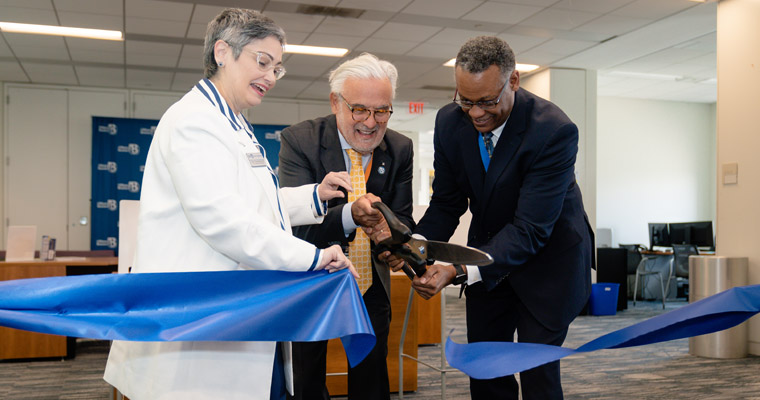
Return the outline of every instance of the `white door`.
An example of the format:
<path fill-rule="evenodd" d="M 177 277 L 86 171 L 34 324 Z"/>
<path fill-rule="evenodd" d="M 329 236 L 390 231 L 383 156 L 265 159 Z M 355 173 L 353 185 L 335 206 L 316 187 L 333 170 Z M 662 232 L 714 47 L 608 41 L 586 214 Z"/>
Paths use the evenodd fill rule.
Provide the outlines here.
<path fill-rule="evenodd" d="M 57 239 L 56 249 L 68 249 L 67 224 L 67 194 L 68 174 L 67 95 L 66 90 L 19 87 L 8 87 L 9 102 L 6 115 L 8 119 L 7 125 L 5 154 L 7 158 L 5 196 L 6 214 L 6 233 L 8 225 L 37 225 L 37 238 L 36 249 L 40 244 L 40 237 L 45 234 Z"/>
<path fill-rule="evenodd" d="M 68 164 L 69 168 L 68 181 L 68 250 L 90 250 L 91 214 L 91 206 L 92 138 L 92 116 L 111 117 L 125 117 L 127 96 L 125 91 L 71 90 L 69 94 L 69 118 L 68 123 L 69 141 Z"/>

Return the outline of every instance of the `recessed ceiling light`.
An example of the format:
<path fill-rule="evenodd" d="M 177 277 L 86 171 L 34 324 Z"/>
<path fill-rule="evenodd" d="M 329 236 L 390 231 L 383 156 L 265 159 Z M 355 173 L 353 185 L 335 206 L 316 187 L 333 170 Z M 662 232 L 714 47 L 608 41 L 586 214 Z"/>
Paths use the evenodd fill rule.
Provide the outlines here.
<path fill-rule="evenodd" d="M 539 66 L 538 65 L 530 64 L 526 64 L 516 63 L 516 64 L 515 68 L 520 72 L 529 72 L 539 68 Z M 456 58 L 454 58 L 443 64 L 443 65 L 447 67 L 453 67 L 455 66 Z"/>
<path fill-rule="evenodd" d="M 0 22 L 0 31 L 5 32 L 50 35 L 86 38 L 106 40 L 115 40 L 120 41 L 124 39 L 121 31 L 106 30 L 82 28 L 44 25 L 29 24 L 6 22 Z"/>
<path fill-rule="evenodd" d="M 320 47 L 316 46 L 298 45 L 286 44 L 284 51 L 287 53 L 301 54 L 314 55 L 336 57 L 342 57 L 347 54 L 349 50 L 344 48 Z"/>

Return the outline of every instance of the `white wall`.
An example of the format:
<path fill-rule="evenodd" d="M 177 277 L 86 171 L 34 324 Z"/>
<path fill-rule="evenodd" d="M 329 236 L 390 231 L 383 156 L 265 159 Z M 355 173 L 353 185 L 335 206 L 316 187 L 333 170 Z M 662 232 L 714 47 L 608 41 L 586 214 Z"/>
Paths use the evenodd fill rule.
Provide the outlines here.
<path fill-rule="evenodd" d="M 715 219 L 715 146 L 716 140 L 715 105 L 708 104 L 598 97 L 597 171 L 597 227 L 613 228 L 613 247 L 620 243 L 632 243 L 649 244 L 647 226 L 648 222 L 683 222 Z"/>

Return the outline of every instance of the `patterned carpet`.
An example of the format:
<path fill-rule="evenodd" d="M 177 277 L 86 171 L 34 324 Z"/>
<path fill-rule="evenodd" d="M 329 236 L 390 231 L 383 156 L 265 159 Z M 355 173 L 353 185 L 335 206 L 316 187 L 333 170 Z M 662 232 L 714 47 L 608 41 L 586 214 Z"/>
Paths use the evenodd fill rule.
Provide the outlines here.
<path fill-rule="evenodd" d="M 760 399 L 760 357 L 754 356 L 733 360 L 719 360 L 695 357 L 688 354 L 688 338 L 659 344 L 624 349 L 608 350 L 571 356 L 562 360 L 562 375 L 565 398 L 570 399 Z M 76 359 L 60 361 L 0 362 L 0 399 L 111 399 L 111 388 L 101 379 L 107 355 L 109 342 L 90 340 L 78 340 Z M 638 302 L 635 308 L 629 303 L 629 308 L 612 316 L 580 316 L 572 323 L 565 347 L 576 347 L 606 333 L 616 330 L 684 305 L 682 300 L 667 303 L 667 309 L 663 311 L 659 302 Z M 421 400 L 441 399 L 441 381 L 439 372 L 419 365 L 418 391 L 402 395 L 404 399 Z M 447 323 L 450 328 L 456 328 L 454 339 L 463 343 L 466 333 L 464 322 L 464 299 L 457 299 L 458 290 L 450 290 L 447 296 Z M 469 399 L 468 378 L 456 370 L 446 374 L 446 399 Z M 440 346 L 422 346 L 419 351 L 421 359 L 433 365 L 440 365 Z M 392 399 L 399 399 L 395 393 Z"/>

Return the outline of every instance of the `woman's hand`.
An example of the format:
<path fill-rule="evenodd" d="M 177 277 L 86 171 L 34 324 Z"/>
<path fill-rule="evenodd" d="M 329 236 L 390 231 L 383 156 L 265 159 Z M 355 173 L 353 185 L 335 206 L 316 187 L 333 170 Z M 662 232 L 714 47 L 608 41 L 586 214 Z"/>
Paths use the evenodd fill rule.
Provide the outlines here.
<path fill-rule="evenodd" d="M 322 256 L 319 265 L 314 269 L 318 270 L 325 269 L 331 273 L 343 269 L 348 268 L 356 279 L 360 279 L 360 276 L 351 262 L 344 254 L 340 246 L 338 245 L 334 245 L 322 250 Z"/>
<path fill-rule="evenodd" d="M 346 196 L 339 188 L 343 188 L 348 192 L 353 192 L 353 190 L 348 172 L 344 171 L 340 172 L 332 172 L 328 173 L 319 185 L 317 190 L 320 201 L 327 201 L 336 198 L 342 198 Z"/>

